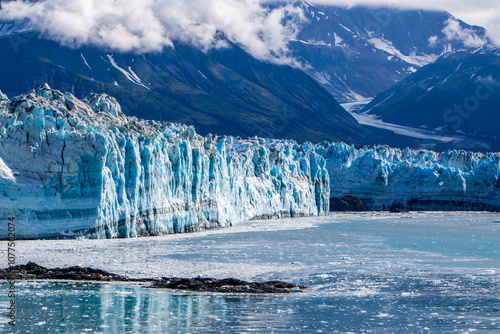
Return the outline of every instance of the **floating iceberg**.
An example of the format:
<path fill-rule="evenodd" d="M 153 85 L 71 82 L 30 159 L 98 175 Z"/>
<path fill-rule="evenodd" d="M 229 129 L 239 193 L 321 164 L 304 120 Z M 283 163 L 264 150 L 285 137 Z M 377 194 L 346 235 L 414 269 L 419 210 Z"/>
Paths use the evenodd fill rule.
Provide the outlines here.
<path fill-rule="evenodd" d="M 281 140 L 249 139 L 196 135 L 194 128 L 176 124 L 143 121 L 125 116 L 114 98 L 104 95 L 93 94 L 83 101 L 45 86 L 37 91 L 10 100 L 4 95 L 0 95 L 0 219 L 14 218 L 16 226 L 17 239 L 74 237 L 107 238 L 145 236 L 187 232 L 227 226 L 255 218 L 321 215 L 328 214 L 329 202 L 329 179 L 324 158 L 316 153 L 313 145 Z M 0 238 L 5 239 L 7 235 L 7 224 L 1 223 Z"/>

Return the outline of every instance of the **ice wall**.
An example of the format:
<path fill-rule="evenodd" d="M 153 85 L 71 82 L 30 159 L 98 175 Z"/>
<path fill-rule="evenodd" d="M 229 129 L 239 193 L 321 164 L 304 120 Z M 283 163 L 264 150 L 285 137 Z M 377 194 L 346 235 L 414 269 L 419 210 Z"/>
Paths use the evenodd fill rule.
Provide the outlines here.
<path fill-rule="evenodd" d="M 485 154 L 460 151 L 448 151 L 440 153 L 425 150 L 393 149 L 386 146 L 379 146 L 360 149 L 341 143 L 326 143 L 316 146 L 316 151 L 326 159 L 330 180 L 331 197 L 353 194 L 362 199 L 371 210 L 387 210 L 395 205 L 406 209 L 417 210 L 500 210 L 500 154 L 496 153 Z"/>
<path fill-rule="evenodd" d="M 176 124 L 141 121 L 124 115 L 115 99 L 105 95 L 91 95 L 83 102 L 68 94 L 63 94 L 46 86 L 36 91 L 10 100 L 4 95 L 0 95 L 0 219 L 15 218 L 17 238 L 50 238 L 82 236 L 96 238 L 129 237 L 187 232 L 226 226 L 255 218 L 328 214 L 329 180 L 324 158 L 315 153 L 315 147 L 309 144 L 299 145 L 292 141 L 268 140 L 256 138 L 245 140 L 228 137 L 203 137 L 196 134 L 193 128 Z M 6 224 L 1 223 L 0 238 L 6 239 Z"/>
<path fill-rule="evenodd" d="M 124 115 L 115 99 L 105 95 L 92 95 L 83 101 L 46 87 L 10 100 L 0 92 L 0 221 L 0 240 L 7 237 L 6 219 L 15 218 L 17 238 L 93 237 L 98 238 L 130 237 L 187 232 L 227 226 L 256 218 L 280 217 L 328 214 L 330 197 L 352 194 L 361 198 L 371 210 L 386 210 L 395 205 L 414 210 L 500 210 L 500 154 L 487 154 L 453 151 L 440 153 L 424 150 L 402 150 L 381 146 L 358 149 L 342 143 L 304 144 L 284 140 L 248 139 L 197 135 L 193 128 L 176 124 L 137 120 Z"/>

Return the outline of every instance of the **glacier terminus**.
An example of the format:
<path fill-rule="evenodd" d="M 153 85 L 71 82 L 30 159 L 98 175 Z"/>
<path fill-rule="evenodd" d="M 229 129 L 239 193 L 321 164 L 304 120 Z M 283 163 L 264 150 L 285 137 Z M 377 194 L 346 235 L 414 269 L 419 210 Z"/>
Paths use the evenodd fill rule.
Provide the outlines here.
<path fill-rule="evenodd" d="M 9 101 L 3 94 L 0 105 L 0 217 L 15 217 L 19 238 L 50 238 L 84 236 L 98 238 L 132 237 L 187 232 L 226 226 L 253 218 L 321 215 L 328 214 L 329 182 L 325 159 L 317 153 L 311 144 L 298 145 L 294 142 L 254 138 L 246 140 L 228 137 L 202 137 L 196 134 L 194 128 L 175 124 L 139 120 L 125 116 L 114 98 L 104 95 L 91 95 L 83 102 L 68 94 L 63 94 L 45 87 Z M 1 237 L 6 237 L 6 229 L 0 232 Z"/>
<path fill-rule="evenodd" d="M 18 239 L 86 237 L 91 238 L 123 238 L 189 232 L 228 226 L 259 218 L 328 215 L 330 197 L 352 194 L 363 200 L 370 210 L 386 210 L 396 204 L 414 210 L 498 210 L 500 201 L 500 154 L 458 151 L 436 152 L 424 150 L 402 150 L 381 146 L 358 148 L 342 143 L 299 144 L 290 140 L 224 137 L 213 135 L 199 136 L 193 127 L 177 124 L 142 120 L 124 115 L 115 99 L 104 94 L 92 94 L 82 101 L 68 93 L 64 93 L 45 87 L 11 99 L 0 94 L 0 219 L 15 218 Z M 1 225 L 0 238 L 7 239 L 6 227 Z"/>

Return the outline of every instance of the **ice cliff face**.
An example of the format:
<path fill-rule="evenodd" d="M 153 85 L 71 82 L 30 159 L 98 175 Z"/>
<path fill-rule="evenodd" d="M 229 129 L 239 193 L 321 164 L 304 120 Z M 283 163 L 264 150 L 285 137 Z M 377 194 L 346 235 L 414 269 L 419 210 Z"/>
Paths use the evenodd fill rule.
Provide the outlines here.
<path fill-rule="evenodd" d="M 256 138 L 244 140 L 230 137 L 203 137 L 196 134 L 193 128 L 176 124 L 141 121 L 124 115 L 115 99 L 105 95 L 92 95 L 83 101 L 46 87 L 11 100 L 0 93 L 0 220 L 15 218 L 17 238 L 49 238 L 81 236 L 99 238 L 129 237 L 187 232 L 226 226 L 255 218 L 328 214 L 330 197 L 352 194 L 362 199 L 371 210 L 384 210 L 396 205 L 408 209 L 423 210 L 500 209 L 500 154 L 485 154 L 454 151 L 439 153 L 423 150 L 400 150 L 382 146 L 358 149 L 342 143 L 306 144 L 300 145 L 293 141 L 269 140 Z M 3 222 L 0 226 L 0 240 L 7 237 L 7 224 Z"/>
<path fill-rule="evenodd" d="M 315 152 L 315 147 L 309 144 L 299 145 L 291 141 L 267 140 L 257 138 L 246 140 L 228 137 L 202 137 L 196 134 L 193 128 L 174 124 L 138 120 L 124 115 L 115 99 L 105 95 L 91 95 L 83 102 L 68 94 L 63 94 L 46 86 L 36 91 L 10 100 L 4 95 L 0 95 L 0 219 L 15 218 L 17 238 L 51 238 L 80 236 L 98 238 L 128 237 L 186 232 L 226 226 L 254 218 L 278 216 L 324 215 L 328 213 L 329 181 L 325 159 Z M 6 224 L 1 224 L 0 238 L 6 239 Z"/>
<path fill-rule="evenodd" d="M 424 150 L 402 150 L 381 146 L 358 149 L 345 144 L 326 144 L 316 146 L 316 152 L 323 156 L 327 162 L 327 167 L 331 181 L 330 185 L 332 197 L 352 194 L 357 196 L 365 202 L 370 210 L 387 210 L 394 206 L 414 210 L 500 210 L 500 154 L 496 153 L 486 154 L 461 151 L 448 151 L 440 153 Z"/>

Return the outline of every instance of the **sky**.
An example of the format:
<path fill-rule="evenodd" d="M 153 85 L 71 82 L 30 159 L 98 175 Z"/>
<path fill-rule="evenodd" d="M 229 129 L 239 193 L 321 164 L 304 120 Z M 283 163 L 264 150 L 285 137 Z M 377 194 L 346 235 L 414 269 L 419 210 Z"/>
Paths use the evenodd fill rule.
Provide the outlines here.
<path fill-rule="evenodd" d="M 224 47 L 228 41 L 237 43 L 258 59 L 293 65 L 294 60 L 288 49 L 288 40 L 294 39 L 304 21 L 304 17 L 298 8 L 289 5 L 270 11 L 262 8 L 262 0 L 67 0 L 41 0 L 34 2 L 15 0 L 7 1 L 1 1 L 0 18 L 17 20 L 27 18 L 47 36 L 67 46 L 79 46 L 89 44 L 124 52 L 143 52 L 160 51 L 166 47 L 172 46 L 173 40 L 186 42 L 205 50 L 212 48 Z M 489 30 L 492 38 L 500 44 L 500 1 L 496 0 L 410 0 L 350 0 L 309 0 L 313 3 L 352 6 L 359 4 L 379 6 L 393 6 L 407 8 L 417 3 L 419 8 L 445 10 L 468 23 L 484 26 Z M 284 21 L 289 16 L 294 19 Z"/>

